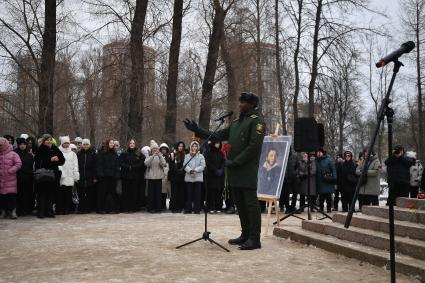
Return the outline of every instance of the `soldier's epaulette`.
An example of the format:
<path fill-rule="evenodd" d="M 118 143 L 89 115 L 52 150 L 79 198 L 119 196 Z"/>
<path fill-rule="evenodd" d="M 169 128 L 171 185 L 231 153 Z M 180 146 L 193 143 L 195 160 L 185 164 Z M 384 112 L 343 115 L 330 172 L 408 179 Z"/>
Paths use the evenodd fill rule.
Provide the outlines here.
<path fill-rule="evenodd" d="M 258 118 L 258 115 L 254 114 L 250 115 L 250 119 L 251 118 L 255 119 Z"/>

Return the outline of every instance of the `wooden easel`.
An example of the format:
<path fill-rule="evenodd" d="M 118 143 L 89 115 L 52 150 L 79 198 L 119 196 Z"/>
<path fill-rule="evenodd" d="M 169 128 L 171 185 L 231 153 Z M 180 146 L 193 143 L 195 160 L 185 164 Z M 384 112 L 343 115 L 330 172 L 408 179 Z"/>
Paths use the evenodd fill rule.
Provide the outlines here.
<path fill-rule="evenodd" d="M 267 221 L 265 233 L 264 235 L 267 236 L 268 234 L 268 230 L 270 223 L 272 208 L 273 205 L 275 205 L 275 214 L 276 218 L 277 226 L 280 226 L 280 217 L 279 200 L 275 197 L 267 195 L 258 194 L 257 196 L 258 200 L 265 201 L 267 204 L 268 210 L 267 217 Z M 279 122 L 276 126 L 275 132 L 270 136 L 273 138 L 277 138 L 280 127 L 280 126 Z"/>

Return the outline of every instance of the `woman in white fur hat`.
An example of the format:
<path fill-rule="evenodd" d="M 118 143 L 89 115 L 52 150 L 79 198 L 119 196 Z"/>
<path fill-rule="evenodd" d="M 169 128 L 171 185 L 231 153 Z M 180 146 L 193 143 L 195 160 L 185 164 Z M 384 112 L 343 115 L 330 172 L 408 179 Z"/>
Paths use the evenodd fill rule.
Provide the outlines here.
<path fill-rule="evenodd" d="M 165 175 L 165 168 L 167 167 L 167 163 L 165 159 L 161 153 L 160 153 L 158 144 L 153 140 L 151 140 L 150 145 L 150 155 L 146 158 L 144 162 L 146 167 L 145 178 L 147 179 L 148 191 L 148 211 L 152 213 L 156 213 L 161 212 L 162 208 L 161 200 L 162 186 L 162 180 Z"/>
<path fill-rule="evenodd" d="M 70 210 L 72 202 L 72 191 L 74 184 L 78 181 L 80 177 L 79 172 L 78 159 L 76 153 L 71 149 L 69 136 L 62 136 L 60 139 L 61 144 L 59 148 L 64 156 L 65 158 L 65 163 L 61 166 L 59 166 L 59 170 L 61 171 L 60 188 L 59 188 L 56 200 L 56 214 L 68 214 Z"/>

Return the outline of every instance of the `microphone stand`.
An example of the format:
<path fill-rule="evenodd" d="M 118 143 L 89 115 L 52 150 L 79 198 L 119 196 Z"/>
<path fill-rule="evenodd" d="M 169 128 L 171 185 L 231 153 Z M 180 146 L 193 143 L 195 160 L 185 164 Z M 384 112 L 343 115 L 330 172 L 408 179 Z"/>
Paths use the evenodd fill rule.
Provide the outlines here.
<path fill-rule="evenodd" d="M 382 102 L 378 115 L 378 122 L 375 129 L 373 137 L 368 146 L 368 155 L 364 163 L 360 177 L 358 181 L 353 199 L 345 223 L 345 228 L 349 228 L 354 210 L 354 206 L 357 199 L 362 182 L 365 178 L 370 164 L 372 152 L 382 123 L 386 115 L 387 119 L 388 129 L 388 151 L 390 155 L 392 151 L 393 135 L 392 123 L 393 123 L 394 110 L 388 106 L 391 103 L 390 94 L 397 74 L 400 68 L 403 64 L 397 58 L 394 62 L 393 74 L 385 97 Z M 391 282 L 396 283 L 395 262 L 395 258 L 394 213 L 394 200 L 389 200 L 389 219 L 390 253 Z"/>
<path fill-rule="evenodd" d="M 230 250 L 229 250 L 217 242 L 213 240 L 210 236 L 211 232 L 208 231 L 208 225 L 207 227 L 208 220 L 208 216 L 207 218 L 208 212 L 208 189 L 206 181 L 206 178 L 204 178 L 205 195 L 204 208 L 204 231 L 201 237 L 181 245 L 176 247 L 176 249 L 182 248 L 183 247 L 192 244 L 201 240 L 209 241 L 211 244 L 215 244 L 216 245 L 222 249 L 228 252 L 230 252 Z M 225 117 L 223 117 L 219 119 L 220 122 L 214 130 L 210 134 L 205 141 L 203 145 L 204 151 L 205 152 L 209 142 L 212 136 L 216 134 L 217 130 L 223 125 L 225 121 Z M 183 167 L 183 170 L 194 157 L 193 155 Z M 206 177 L 206 174 L 203 175 Z"/>

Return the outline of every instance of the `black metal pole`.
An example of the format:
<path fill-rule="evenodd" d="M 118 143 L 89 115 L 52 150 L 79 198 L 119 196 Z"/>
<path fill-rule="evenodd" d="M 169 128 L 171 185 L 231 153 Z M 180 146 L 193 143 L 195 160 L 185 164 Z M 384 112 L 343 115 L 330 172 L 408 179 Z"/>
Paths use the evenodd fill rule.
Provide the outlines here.
<path fill-rule="evenodd" d="M 392 132 L 393 112 L 389 105 L 391 103 L 390 96 L 395 79 L 398 72 L 401 66 L 404 66 L 400 61 L 396 60 L 394 64 L 393 74 L 385 97 L 382 102 L 380 109 L 378 113 L 378 119 L 374 134 L 371 141 L 368 146 L 368 155 L 365 161 L 362 169 L 362 173 L 358 181 L 355 192 L 349 212 L 347 216 L 345 224 L 345 228 L 349 228 L 361 185 L 363 180 L 366 176 L 370 162 L 371 156 L 381 124 L 387 115 L 388 129 L 388 146 L 389 154 L 393 153 L 392 152 Z M 389 221 L 390 243 L 390 255 L 391 277 L 391 282 L 394 283 L 396 282 L 395 269 L 395 255 L 394 232 L 394 211 L 393 202 L 390 198 L 389 205 Z"/>
<path fill-rule="evenodd" d="M 390 260 L 391 278 L 391 282 L 394 283 L 396 282 L 395 263 L 395 247 L 394 214 L 394 204 L 395 200 L 390 199 L 389 204 L 389 223 L 390 245 Z M 386 116 L 387 116 L 388 136 L 388 155 L 392 154 L 393 144 L 393 127 L 392 127 L 394 111 L 391 108 L 387 107 Z"/>

